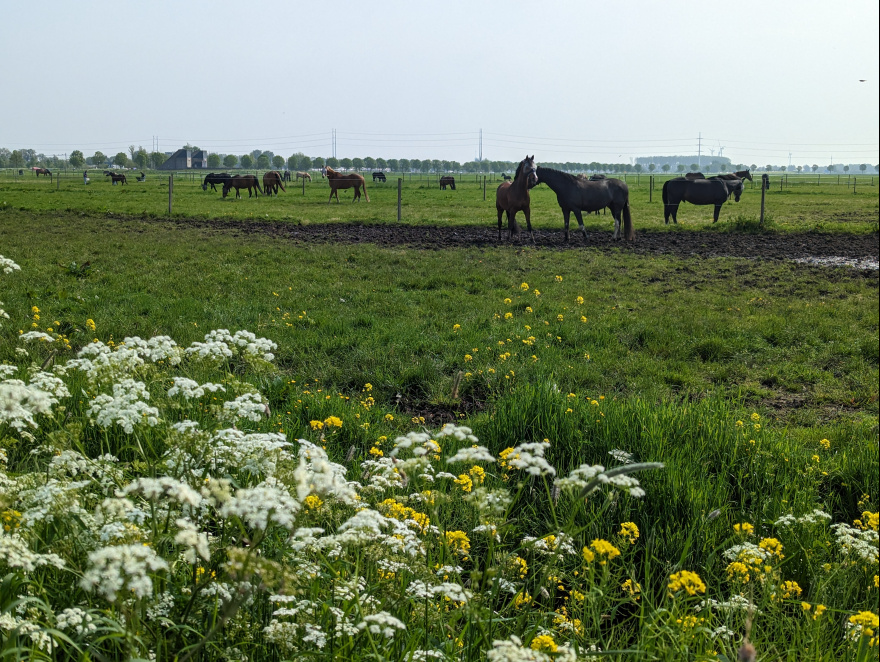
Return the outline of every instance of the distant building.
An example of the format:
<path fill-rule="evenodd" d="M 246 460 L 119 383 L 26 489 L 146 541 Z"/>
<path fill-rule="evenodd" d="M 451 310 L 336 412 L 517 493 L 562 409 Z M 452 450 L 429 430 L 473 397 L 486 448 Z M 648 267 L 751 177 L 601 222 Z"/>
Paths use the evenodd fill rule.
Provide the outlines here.
<path fill-rule="evenodd" d="M 200 168 L 207 169 L 208 152 L 205 150 L 199 150 L 195 151 L 184 149 L 179 149 L 170 156 L 158 169 L 163 170 L 180 170 Z"/>

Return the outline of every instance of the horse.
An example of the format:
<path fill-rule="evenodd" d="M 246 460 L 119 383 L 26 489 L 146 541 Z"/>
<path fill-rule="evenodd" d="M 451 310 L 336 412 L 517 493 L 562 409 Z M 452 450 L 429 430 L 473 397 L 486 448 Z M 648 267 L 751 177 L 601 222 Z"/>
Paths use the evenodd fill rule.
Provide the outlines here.
<path fill-rule="evenodd" d="M 502 214 L 506 213 L 508 221 L 508 241 L 516 231 L 517 235 L 519 231 L 515 218 L 517 211 L 523 211 L 529 232 L 534 244 L 534 238 L 530 221 L 530 199 L 529 190 L 539 182 L 534 156 L 528 156 L 518 164 L 513 181 L 504 181 L 496 189 L 496 207 L 498 223 L 498 237 L 501 241 Z"/>
<path fill-rule="evenodd" d="M 146 178 L 146 177 L 145 173 L 141 172 L 140 173 L 138 177 L 136 177 L 136 181 L 139 182 L 144 182 Z"/>
<path fill-rule="evenodd" d="M 684 175 L 684 178 L 689 181 L 693 181 L 697 180 L 706 179 L 704 174 L 701 172 L 689 172 Z"/>
<path fill-rule="evenodd" d="M 328 205 L 335 194 L 338 203 L 338 190 L 343 189 L 354 188 L 354 196 L 353 201 L 360 201 L 360 190 L 362 186 L 367 202 L 370 202 L 366 189 L 365 180 L 363 176 L 355 173 L 349 173 L 344 175 L 334 170 L 328 166 L 324 166 L 321 171 L 323 178 L 327 177 L 330 187 L 330 196 L 328 199 Z"/>
<path fill-rule="evenodd" d="M 290 182 L 291 180 L 290 170 L 285 170 L 283 173 L 283 180 L 286 182 Z"/>
<path fill-rule="evenodd" d="M 442 176 L 439 181 L 439 185 L 441 190 L 446 190 L 447 184 L 452 190 L 456 190 L 455 180 L 453 176 Z"/>
<path fill-rule="evenodd" d="M 713 221 L 717 223 L 722 205 L 727 201 L 732 187 L 736 202 L 739 201 L 742 190 L 742 182 L 737 186 L 733 183 L 729 188 L 727 180 L 721 179 L 688 180 L 684 178 L 675 178 L 664 183 L 662 190 L 662 197 L 664 205 L 664 217 L 666 225 L 671 215 L 673 223 L 677 223 L 677 213 L 680 202 L 685 201 L 697 205 L 714 205 L 714 216 Z"/>
<path fill-rule="evenodd" d="M 309 173 L 307 172 L 297 172 L 295 178 L 298 182 L 299 179 L 307 180 L 311 182 L 311 177 Z M 289 182 L 289 178 L 288 176 L 288 180 Z"/>
<path fill-rule="evenodd" d="M 112 185 L 115 185 L 117 182 L 124 186 L 127 183 L 125 174 L 117 174 L 111 171 L 106 171 L 105 175 L 110 177 Z"/>
<path fill-rule="evenodd" d="M 373 182 L 379 181 L 386 182 L 386 177 L 384 172 L 378 171 L 377 172 L 373 172 L 372 175 Z"/>
<path fill-rule="evenodd" d="M 539 183 L 545 184 L 556 193 L 558 203 L 563 213 L 565 229 L 565 241 L 569 242 L 569 228 L 570 216 L 573 212 L 585 240 L 586 234 L 581 212 L 597 212 L 607 207 L 610 208 L 614 221 L 614 239 L 621 239 L 621 220 L 623 224 L 623 233 L 626 240 L 633 241 L 634 237 L 629 200 L 629 193 L 626 183 L 618 179 L 601 177 L 593 178 L 580 177 L 549 168 L 537 167 L 537 176 Z"/>
<path fill-rule="evenodd" d="M 509 181 L 512 179 L 511 176 L 504 173 L 502 173 L 501 176 L 504 181 Z"/>
<path fill-rule="evenodd" d="M 210 186 L 213 191 L 216 191 L 216 185 L 222 186 L 231 179 L 231 175 L 224 173 L 214 174 L 216 173 L 210 173 L 205 177 L 202 185 L 203 191 L 207 191 L 207 187 Z"/>
<path fill-rule="evenodd" d="M 741 171 L 737 171 L 731 174 L 722 174 L 718 175 L 719 178 L 724 179 L 731 180 L 735 178 L 742 180 L 747 179 L 750 181 L 754 181 L 752 175 L 749 170 L 743 170 Z"/>
<path fill-rule="evenodd" d="M 50 177 L 50 180 L 52 180 L 52 175 L 51 171 L 45 168 L 37 167 L 39 168 L 35 168 L 35 173 L 38 178 L 41 175 L 45 175 Z"/>
<path fill-rule="evenodd" d="M 252 197 L 252 189 L 255 189 L 259 194 L 263 192 L 255 175 L 233 175 L 228 181 L 223 184 L 222 197 L 226 198 L 229 191 L 232 187 L 236 189 L 236 198 L 241 198 L 240 189 L 247 188 L 249 193 L 249 198 Z"/>
<path fill-rule="evenodd" d="M 263 187 L 265 194 L 270 196 L 274 194 L 277 196 L 279 187 L 280 187 L 281 191 L 287 192 L 283 184 L 282 174 L 277 171 L 268 171 L 263 176 Z"/>

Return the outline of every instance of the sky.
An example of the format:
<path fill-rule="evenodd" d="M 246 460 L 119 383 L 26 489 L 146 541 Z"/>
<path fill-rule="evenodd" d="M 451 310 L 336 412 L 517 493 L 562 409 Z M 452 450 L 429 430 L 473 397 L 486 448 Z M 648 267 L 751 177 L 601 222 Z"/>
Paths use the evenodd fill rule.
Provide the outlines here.
<path fill-rule="evenodd" d="M 481 156 L 487 159 L 517 161 L 533 153 L 538 161 L 629 163 L 637 157 L 722 153 L 734 163 L 784 165 L 878 163 L 880 23 L 877 0 L 819 1 L 655 2 L 520 1 L 480 2 L 337 1 L 328 3 L 199 1 L 81 2 L 0 0 L 3 18 L 0 87 L 0 147 L 63 155 L 77 148 L 89 157 L 97 150 L 112 155 L 133 145 L 169 152 L 188 143 L 213 152 L 243 154 L 258 148 L 288 155 L 333 156 L 333 130 L 337 157 L 425 158 L 466 162 Z"/>

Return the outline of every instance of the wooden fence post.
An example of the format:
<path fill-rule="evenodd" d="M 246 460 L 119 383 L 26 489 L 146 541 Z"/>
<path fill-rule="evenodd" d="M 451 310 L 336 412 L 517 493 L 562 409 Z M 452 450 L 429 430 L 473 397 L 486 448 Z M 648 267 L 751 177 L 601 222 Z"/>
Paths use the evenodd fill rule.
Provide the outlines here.
<path fill-rule="evenodd" d="M 487 200 L 486 199 L 486 176 L 483 176 L 483 201 Z"/>
<path fill-rule="evenodd" d="M 649 203 L 652 202 L 653 183 L 654 181 L 653 175 L 650 176 L 649 185 Z"/>
<path fill-rule="evenodd" d="M 402 217 L 401 209 L 402 187 L 402 178 L 398 178 L 397 183 L 398 183 L 397 190 L 397 221 L 400 222 Z"/>
<path fill-rule="evenodd" d="M 55 175 L 56 181 L 56 190 L 59 191 L 60 191 L 60 180 L 61 176 L 59 172 Z"/>
<path fill-rule="evenodd" d="M 305 177 L 303 177 L 302 180 L 302 194 L 304 197 L 305 193 Z"/>
<path fill-rule="evenodd" d="M 766 186 L 766 182 L 765 178 L 769 179 L 767 175 L 762 175 L 761 198 L 760 217 L 759 224 L 763 225 L 764 221 L 765 211 L 765 200 Z"/>
<path fill-rule="evenodd" d="M 168 215 L 171 216 L 172 214 L 172 208 L 173 186 L 173 175 L 169 175 L 168 180 Z"/>

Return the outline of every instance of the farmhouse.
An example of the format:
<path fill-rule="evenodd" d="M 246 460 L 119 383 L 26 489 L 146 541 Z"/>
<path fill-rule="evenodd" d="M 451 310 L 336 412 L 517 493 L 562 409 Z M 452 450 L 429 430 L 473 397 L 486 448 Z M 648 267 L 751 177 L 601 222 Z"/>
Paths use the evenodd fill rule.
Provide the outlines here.
<path fill-rule="evenodd" d="M 180 170 L 198 168 L 208 168 L 207 164 L 208 154 L 206 150 L 195 150 L 179 149 L 170 156 L 163 164 L 159 166 L 158 170 Z"/>

